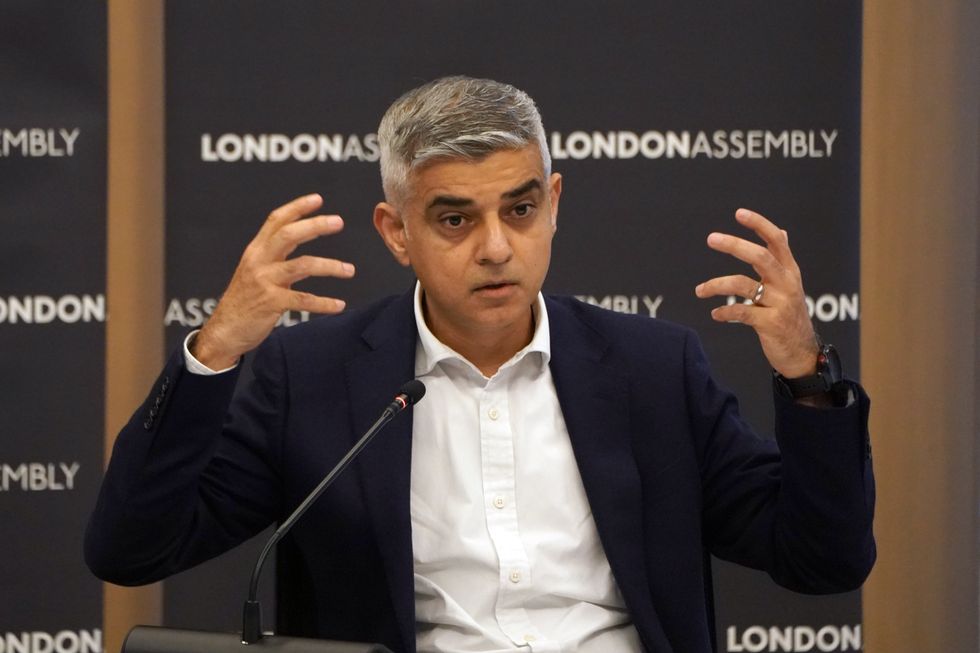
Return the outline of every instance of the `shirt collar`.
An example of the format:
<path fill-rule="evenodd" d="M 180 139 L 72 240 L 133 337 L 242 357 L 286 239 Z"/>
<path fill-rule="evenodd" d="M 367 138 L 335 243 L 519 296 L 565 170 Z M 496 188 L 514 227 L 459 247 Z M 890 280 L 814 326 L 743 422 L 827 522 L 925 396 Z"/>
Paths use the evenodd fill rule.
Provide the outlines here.
<path fill-rule="evenodd" d="M 417 280 L 414 295 L 414 313 L 419 339 L 416 355 L 416 375 L 429 374 L 442 360 L 457 359 L 476 369 L 473 365 L 460 354 L 443 343 L 432 333 L 425 321 L 422 309 L 422 290 L 420 284 Z M 545 303 L 541 292 L 539 292 L 532 308 L 535 326 L 531 341 L 500 368 L 502 369 L 515 364 L 528 354 L 534 352 L 540 353 L 541 366 L 546 366 L 550 361 L 551 354 L 549 321 Z"/>

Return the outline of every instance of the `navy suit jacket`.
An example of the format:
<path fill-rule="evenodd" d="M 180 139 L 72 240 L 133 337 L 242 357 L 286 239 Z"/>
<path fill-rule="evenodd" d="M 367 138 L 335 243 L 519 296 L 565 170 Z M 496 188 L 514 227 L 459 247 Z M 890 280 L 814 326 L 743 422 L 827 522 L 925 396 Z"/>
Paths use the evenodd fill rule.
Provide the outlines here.
<path fill-rule="evenodd" d="M 570 299 L 548 297 L 553 378 L 575 456 L 606 556 L 646 650 L 656 652 L 714 650 L 709 553 L 768 572 L 777 583 L 798 591 L 818 593 L 852 590 L 863 582 L 876 556 L 871 528 L 874 497 L 866 424 L 869 400 L 855 384 L 856 401 L 844 409 L 815 409 L 776 399 L 776 442 L 755 436 L 739 416 L 735 397 L 715 384 L 693 331 L 661 321 L 612 313 Z M 145 584 L 208 560 L 286 516 L 371 424 L 401 384 L 414 376 L 416 336 L 411 292 L 355 311 L 277 331 L 260 347 L 253 364 L 254 378 L 235 394 L 237 372 L 206 378 L 186 371 L 181 352 L 174 352 L 148 398 L 119 436 L 86 537 L 86 559 L 97 576 L 121 584 Z M 278 562 L 280 633 L 380 642 L 397 651 L 415 651 L 413 561 L 409 504 L 412 424 L 404 415 L 392 423 L 306 515 L 280 547 Z"/>

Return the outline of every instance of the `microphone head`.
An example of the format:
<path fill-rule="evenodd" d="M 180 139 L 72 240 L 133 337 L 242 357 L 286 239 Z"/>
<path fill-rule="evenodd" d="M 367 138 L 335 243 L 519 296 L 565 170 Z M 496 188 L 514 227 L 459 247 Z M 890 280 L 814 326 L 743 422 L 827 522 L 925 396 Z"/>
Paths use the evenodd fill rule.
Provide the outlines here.
<path fill-rule="evenodd" d="M 403 384 L 399 390 L 399 395 L 403 396 L 409 406 L 418 402 L 425 394 L 426 389 L 423 383 L 419 379 L 414 379 Z"/>

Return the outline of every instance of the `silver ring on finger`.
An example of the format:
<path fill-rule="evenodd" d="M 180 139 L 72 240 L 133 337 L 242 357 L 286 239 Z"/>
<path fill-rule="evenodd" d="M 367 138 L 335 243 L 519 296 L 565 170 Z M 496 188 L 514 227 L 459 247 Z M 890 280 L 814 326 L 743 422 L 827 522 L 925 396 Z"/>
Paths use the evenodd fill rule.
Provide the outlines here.
<path fill-rule="evenodd" d="M 755 290 L 754 295 L 749 299 L 750 304 L 755 305 L 760 305 L 765 292 L 765 285 L 760 281 L 757 286 Z"/>

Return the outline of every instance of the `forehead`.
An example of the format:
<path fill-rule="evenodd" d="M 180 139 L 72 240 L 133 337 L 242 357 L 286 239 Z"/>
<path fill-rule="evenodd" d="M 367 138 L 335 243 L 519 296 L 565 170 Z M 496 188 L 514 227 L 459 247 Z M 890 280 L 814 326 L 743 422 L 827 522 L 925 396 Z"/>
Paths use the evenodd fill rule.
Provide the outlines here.
<path fill-rule="evenodd" d="M 544 168 L 539 148 L 534 144 L 520 149 L 497 151 L 478 160 L 460 159 L 443 159 L 428 163 L 412 171 L 408 178 L 409 202 L 427 205 L 434 197 L 447 196 L 470 199 L 476 202 L 493 200 L 533 179 L 537 179 L 544 186 Z"/>

